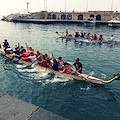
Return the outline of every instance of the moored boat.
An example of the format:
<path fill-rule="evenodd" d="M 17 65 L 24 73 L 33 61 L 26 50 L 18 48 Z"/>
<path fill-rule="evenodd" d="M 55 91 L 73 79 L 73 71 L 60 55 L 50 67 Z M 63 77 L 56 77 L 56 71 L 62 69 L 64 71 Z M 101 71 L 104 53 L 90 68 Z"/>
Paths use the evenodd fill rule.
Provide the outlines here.
<path fill-rule="evenodd" d="M 62 72 L 56 71 L 54 70 L 49 68 L 43 67 L 37 64 L 34 65 L 34 66 L 41 70 L 47 71 L 52 73 L 56 73 L 64 76 L 67 77 L 75 79 L 80 80 L 88 81 L 92 83 L 103 84 L 111 83 L 113 81 L 119 77 L 117 76 L 116 75 L 113 79 L 106 81 L 104 81 L 104 80 L 90 75 L 82 73 L 80 74 L 81 73 L 77 73 L 80 75 L 77 75 L 79 76 L 65 73 L 60 73 Z M 13 58 L 14 61 L 18 61 L 19 63 L 23 63 L 27 65 L 32 65 L 32 63 L 31 62 L 27 62 L 20 59 L 20 60 L 17 58 Z M 0 49 L 1 54 L 2 54 L 7 57 L 11 59 L 12 58 L 12 54 L 6 54 L 3 49 Z"/>
<path fill-rule="evenodd" d="M 95 26 L 96 24 L 96 23 L 93 17 L 91 17 L 87 19 L 88 20 L 84 22 L 84 25 L 87 26 Z"/>
<path fill-rule="evenodd" d="M 111 19 L 113 20 L 108 21 L 108 26 L 115 27 L 120 27 L 120 18 L 116 17 L 114 18 Z"/>

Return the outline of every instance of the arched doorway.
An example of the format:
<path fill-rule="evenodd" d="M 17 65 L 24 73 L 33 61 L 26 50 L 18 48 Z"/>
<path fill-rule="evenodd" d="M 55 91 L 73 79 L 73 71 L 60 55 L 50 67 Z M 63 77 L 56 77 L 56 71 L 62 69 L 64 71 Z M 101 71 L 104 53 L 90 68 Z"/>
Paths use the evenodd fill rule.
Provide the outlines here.
<path fill-rule="evenodd" d="M 67 20 L 72 20 L 72 15 L 70 14 L 67 15 Z"/>
<path fill-rule="evenodd" d="M 100 20 L 101 22 L 101 15 L 98 14 L 96 17 L 96 20 Z"/>
<path fill-rule="evenodd" d="M 52 16 L 52 19 L 56 19 L 56 15 L 54 13 Z"/>
<path fill-rule="evenodd" d="M 94 15 L 92 14 L 89 16 L 92 18 L 94 18 Z"/>
<path fill-rule="evenodd" d="M 83 20 L 83 15 L 78 15 L 78 20 Z"/>
<path fill-rule="evenodd" d="M 47 17 L 47 19 L 51 19 L 51 14 L 48 14 Z"/>
<path fill-rule="evenodd" d="M 62 15 L 61 16 L 62 21 L 64 19 L 65 20 L 66 19 L 66 15 L 64 14 Z"/>

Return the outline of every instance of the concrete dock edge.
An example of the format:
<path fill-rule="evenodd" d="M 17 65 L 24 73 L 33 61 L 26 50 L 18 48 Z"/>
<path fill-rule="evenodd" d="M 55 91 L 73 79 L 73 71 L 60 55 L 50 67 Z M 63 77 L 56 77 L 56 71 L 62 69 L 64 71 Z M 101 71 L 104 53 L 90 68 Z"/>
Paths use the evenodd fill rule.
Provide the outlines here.
<path fill-rule="evenodd" d="M 20 100 L 16 98 L 1 92 L 0 93 L 0 120 L 67 120 L 67 119 L 57 115 L 44 109 L 34 105 L 26 102 L 22 100 Z"/>

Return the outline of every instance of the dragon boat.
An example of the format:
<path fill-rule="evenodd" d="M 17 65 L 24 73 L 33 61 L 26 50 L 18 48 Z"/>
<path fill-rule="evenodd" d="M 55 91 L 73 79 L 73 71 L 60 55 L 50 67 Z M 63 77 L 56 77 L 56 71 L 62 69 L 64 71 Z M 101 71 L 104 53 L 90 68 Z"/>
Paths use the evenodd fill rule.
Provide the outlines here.
<path fill-rule="evenodd" d="M 111 43 L 115 44 L 119 44 L 120 42 L 120 41 L 117 41 L 113 40 L 115 41 L 105 40 L 101 40 L 103 41 L 97 40 L 87 39 L 79 37 L 68 36 L 64 35 L 64 32 L 63 32 L 60 34 L 57 30 L 56 32 L 59 37 L 60 38 L 64 39 L 68 40 L 66 39 L 71 40 L 79 40 L 81 42 L 89 43 L 87 42 L 92 43 L 104 43 L 113 44 Z"/>
<path fill-rule="evenodd" d="M 88 81 L 92 83 L 93 83 L 97 84 L 95 83 L 100 84 L 107 84 L 113 82 L 116 78 L 117 80 L 119 76 L 116 75 L 115 77 L 109 80 L 107 80 L 107 81 L 93 76 L 91 75 L 86 74 L 82 73 L 77 73 L 80 75 L 77 75 L 79 76 L 65 73 L 62 73 L 58 71 L 56 71 L 48 67 L 49 68 L 43 67 L 41 66 L 37 64 L 37 66 L 35 63 L 34 67 L 39 68 L 37 69 L 43 70 L 48 72 L 62 75 L 66 77 L 72 78 L 78 80 Z M 0 47 L 0 51 L 2 55 L 7 57 L 11 59 L 13 54 L 11 52 L 7 52 L 10 54 L 6 54 L 4 50 L 1 48 Z M 33 64 L 34 63 L 23 61 L 21 58 L 20 60 L 17 58 L 13 58 L 14 61 L 18 61 L 19 63 L 23 63 L 29 66 Z"/>

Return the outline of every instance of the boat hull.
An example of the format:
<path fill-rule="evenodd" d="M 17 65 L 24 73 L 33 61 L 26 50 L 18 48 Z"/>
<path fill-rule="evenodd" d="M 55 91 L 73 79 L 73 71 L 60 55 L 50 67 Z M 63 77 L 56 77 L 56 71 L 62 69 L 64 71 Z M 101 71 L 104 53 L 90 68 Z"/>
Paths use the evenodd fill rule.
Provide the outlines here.
<path fill-rule="evenodd" d="M 88 21 L 84 22 L 84 25 L 87 26 L 95 26 L 96 24 L 96 22 L 86 22 Z"/>
<path fill-rule="evenodd" d="M 108 25 L 108 26 L 115 27 L 120 27 L 120 23 L 109 22 Z"/>
<path fill-rule="evenodd" d="M 54 73 L 62 75 L 66 77 L 72 78 L 78 80 L 82 80 L 96 83 L 101 84 L 105 84 L 101 81 L 104 81 L 101 79 L 96 77 L 86 74 L 83 73 L 78 75 L 79 76 L 65 73 L 61 73 L 58 71 L 53 70 L 49 68 L 43 67 L 39 65 L 34 65 L 35 67 L 41 70 L 47 71 L 51 73 Z M 17 61 L 20 63 L 23 63 L 27 65 L 32 65 L 32 63 L 31 62 L 27 62 L 22 60 L 19 60 L 19 62 L 17 58 L 12 59 L 15 61 Z M 7 57 L 11 59 L 12 58 L 12 54 L 5 54 L 4 50 L 1 49 L 0 52 L 3 54 L 1 55 L 5 55 Z"/>
<path fill-rule="evenodd" d="M 60 36 L 60 38 L 65 39 L 75 40 L 79 40 L 80 42 L 89 43 L 105 43 L 112 44 L 110 43 L 116 44 L 120 43 L 120 41 L 114 41 L 102 40 L 103 41 L 98 40 L 94 40 L 82 38 L 78 37 L 79 38 L 75 37 L 63 36 Z"/>

